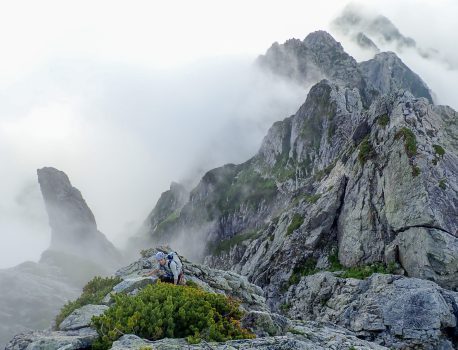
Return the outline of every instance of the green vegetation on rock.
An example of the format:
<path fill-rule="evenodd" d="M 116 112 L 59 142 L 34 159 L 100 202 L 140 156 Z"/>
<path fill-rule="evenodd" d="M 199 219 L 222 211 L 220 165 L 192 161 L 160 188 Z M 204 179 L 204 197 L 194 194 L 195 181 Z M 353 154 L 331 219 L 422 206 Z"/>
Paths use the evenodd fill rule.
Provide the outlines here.
<path fill-rule="evenodd" d="M 389 123 L 390 119 L 388 115 L 386 114 L 384 114 L 379 117 L 377 121 L 379 125 L 383 127 L 384 129 Z"/>
<path fill-rule="evenodd" d="M 159 223 L 155 231 L 155 237 L 159 239 L 164 237 L 167 233 L 171 231 L 174 225 L 178 222 L 179 218 L 179 211 L 174 211 L 176 212 L 171 213 L 168 217 Z"/>
<path fill-rule="evenodd" d="M 279 308 L 280 308 L 281 311 L 285 314 L 289 311 L 292 305 L 289 303 L 282 303 Z"/>
<path fill-rule="evenodd" d="M 247 204 L 255 208 L 264 200 L 270 200 L 277 194 L 277 187 L 274 180 L 264 178 L 258 173 L 251 169 L 243 169 L 237 176 L 234 182 L 225 188 L 219 189 L 217 206 L 223 214 L 233 212 L 239 208 L 243 204 Z"/>
<path fill-rule="evenodd" d="M 362 166 L 366 163 L 366 161 L 372 157 L 374 152 L 372 147 L 369 141 L 369 136 L 366 136 L 361 142 L 359 146 L 358 160 Z"/>
<path fill-rule="evenodd" d="M 80 297 L 74 301 L 71 301 L 64 305 L 54 320 L 57 328 L 63 320 L 68 316 L 75 310 L 89 304 L 100 304 L 106 295 L 111 292 L 114 286 L 120 283 L 122 279 L 118 277 L 111 277 L 103 278 L 99 276 L 95 277 L 84 286 L 82 293 Z"/>
<path fill-rule="evenodd" d="M 249 231 L 245 233 L 239 233 L 228 239 L 223 240 L 212 243 L 210 243 L 208 247 L 209 251 L 212 255 L 218 255 L 224 252 L 228 251 L 233 247 L 245 241 L 252 240 L 260 236 L 263 230 L 252 230 L 254 231 Z"/>
<path fill-rule="evenodd" d="M 287 229 L 286 235 L 290 235 L 294 232 L 293 231 L 297 229 L 303 224 L 304 220 L 303 216 L 297 213 L 293 215 L 293 217 L 291 222 Z"/>
<path fill-rule="evenodd" d="M 316 268 L 317 261 L 314 257 L 309 257 L 306 259 L 301 263 L 295 266 L 291 275 L 288 281 L 289 286 L 292 285 L 296 284 L 300 281 L 301 277 L 310 275 L 315 273 L 319 271 Z"/>
<path fill-rule="evenodd" d="M 380 262 L 376 262 L 368 265 L 345 268 L 343 274 L 339 277 L 346 278 L 364 279 L 375 273 L 390 274 L 394 273 L 395 269 L 395 264 L 388 264 L 388 266 Z"/>
<path fill-rule="evenodd" d="M 165 338 L 181 338 L 186 337 L 189 343 L 197 343 L 203 340 L 222 342 L 232 339 L 247 339 L 255 337 L 245 329 L 241 328 L 240 322 L 243 312 L 239 307 L 239 302 L 220 294 L 210 293 L 197 288 L 169 284 L 160 282 L 154 285 L 150 285 L 143 289 L 135 296 L 120 294 L 114 296 L 114 304 L 102 315 L 93 317 L 92 322 L 100 337 L 93 344 L 93 350 L 109 349 L 114 341 L 118 339 L 122 334 L 134 334 L 142 338 L 153 340 Z"/>
<path fill-rule="evenodd" d="M 411 158 L 417 154 L 417 146 L 416 137 L 414 133 L 409 129 L 405 127 L 402 127 L 396 134 L 394 139 L 398 139 L 402 137 L 404 140 L 404 146 L 407 154 L 409 158 Z"/>
<path fill-rule="evenodd" d="M 311 275 L 323 271 L 335 272 L 339 271 L 343 272 L 338 277 L 345 278 L 365 279 L 375 273 L 392 274 L 396 271 L 396 264 L 392 263 L 386 265 L 380 262 L 376 262 L 371 264 L 346 268 L 339 261 L 337 252 L 336 252 L 328 256 L 329 266 L 327 270 L 320 270 L 316 268 L 317 261 L 314 257 L 309 257 L 295 266 L 288 282 L 283 285 L 282 290 L 284 291 L 288 290 L 291 285 L 294 285 L 299 283 L 302 277 Z"/>
<path fill-rule="evenodd" d="M 316 172 L 314 176 L 315 178 L 315 180 L 320 181 L 326 176 L 330 174 L 333 168 L 335 167 L 336 163 L 337 162 L 333 162 L 325 168 Z"/>
<path fill-rule="evenodd" d="M 417 166 L 412 166 L 412 176 L 415 177 L 419 175 L 420 173 L 420 168 Z"/>
<path fill-rule="evenodd" d="M 443 157 L 445 153 L 445 152 L 444 148 L 439 145 L 435 145 L 437 144 L 433 145 L 433 148 L 437 156 L 441 157 L 442 159 Z"/>
<path fill-rule="evenodd" d="M 447 186 L 446 187 L 446 183 L 445 179 L 441 179 L 439 182 L 439 184 L 438 184 L 441 189 L 444 190 L 445 190 Z"/>
<path fill-rule="evenodd" d="M 328 260 L 330 265 L 329 270 L 332 271 L 339 271 L 344 269 L 344 268 L 341 264 L 338 257 L 338 252 L 335 252 L 335 253 L 328 256 Z"/>

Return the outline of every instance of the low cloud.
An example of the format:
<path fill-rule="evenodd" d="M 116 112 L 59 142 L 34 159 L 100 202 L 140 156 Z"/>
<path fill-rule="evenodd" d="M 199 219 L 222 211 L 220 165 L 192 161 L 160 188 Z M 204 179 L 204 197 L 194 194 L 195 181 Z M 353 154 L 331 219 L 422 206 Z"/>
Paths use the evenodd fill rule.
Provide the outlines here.
<path fill-rule="evenodd" d="M 305 88 L 258 71 L 253 64 L 254 57 L 246 57 L 203 61 L 168 72 L 143 71 L 133 67 L 118 65 L 109 67 L 92 62 L 69 60 L 46 66 L 27 80 L 3 93 L 0 124 L 1 162 L 10 166 L 0 186 L 0 190 L 4 196 L 0 229 L 2 241 L 9 240 L 8 250 L 2 251 L 0 266 L 9 266 L 27 259 L 36 259 L 49 242 L 49 229 L 36 178 L 36 169 L 45 166 L 52 166 L 66 172 L 75 187 L 79 188 L 94 213 L 101 231 L 119 246 L 134 232 L 153 207 L 161 192 L 167 190 L 172 180 L 194 185 L 203 173 L 214 167 L 230 162 L 242 162 L 255 154 L 267 130 L 274 121 L 285 118 L 294 112 L 306 96 Z M 20 204 L 13 203 L 26 190 L 31 194 L 23 197 Z M 16 96 L 23 96 L 20 108 L 14 106 Z M 31 240 L 42 244 L 27 245 Z"/>

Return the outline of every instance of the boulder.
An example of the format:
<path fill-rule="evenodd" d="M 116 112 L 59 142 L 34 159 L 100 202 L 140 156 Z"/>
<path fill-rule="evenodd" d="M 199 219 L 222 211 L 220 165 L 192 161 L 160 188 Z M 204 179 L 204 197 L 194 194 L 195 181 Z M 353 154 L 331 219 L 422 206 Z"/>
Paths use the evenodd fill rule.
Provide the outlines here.
<path fill-rule="evenodd" d="M 64 350 L 74 350 L 90 348 L 92 344 L 98 336 L 97 332 L 90 328 L 81 328 L 81 329 L 69 331 L 37 331 L 19 334 L 14 337 L 6 346 L 5 350 Z"/>
<path fill-rule="evenodd" d="M 414 278 L 409 278 L 393 275 L 375 274 L 365 280 L 348 279 L 341 278 L 331 272 L 323 272 L 301 278 L 297 285 L 290 287 L 285 300 L 286 315 L 292 319 L 313 320 L 331 322 L 344 327 L 356 333 L 359 337 L 373 340 L 386 346 L 405 349 L 411 347 L 417 349 L 452 349 L 453 338 L 449 338 L 449 334 L 453 334 L 457 326 L 457 311 L 458 293 L 445 290 L 433 282 Z"/>
<path fill-rule="evenodd" d="M 74 311 L 60 323 L 59 327 L 58 325 L 59 330 L 64 331 L 76 330 L 82 328 L 89 327 L 93 316 L 98 316 L 104 313 L 108 308 L 108 306 L 102 305 L 93 305 L 89 304 L 82 307 Z"/>

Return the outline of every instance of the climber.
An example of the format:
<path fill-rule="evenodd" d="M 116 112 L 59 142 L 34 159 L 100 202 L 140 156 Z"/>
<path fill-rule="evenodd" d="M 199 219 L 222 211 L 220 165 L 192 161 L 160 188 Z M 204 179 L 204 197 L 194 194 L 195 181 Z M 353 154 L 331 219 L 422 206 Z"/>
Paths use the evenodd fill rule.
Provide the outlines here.
<path fill-rule="evenodd" d="M 182 264 L 176 252 L 171 252 L 167 254 L 160 251 L 156 253 L 155 257 L 158 263 L 158 267 L 146 275 L 148 276 L 155 275 L 159 277 L 161 281 L 169 283 L 179 284 L 181 285 L 185 284 L 185 280 L 183 271 Z"/>

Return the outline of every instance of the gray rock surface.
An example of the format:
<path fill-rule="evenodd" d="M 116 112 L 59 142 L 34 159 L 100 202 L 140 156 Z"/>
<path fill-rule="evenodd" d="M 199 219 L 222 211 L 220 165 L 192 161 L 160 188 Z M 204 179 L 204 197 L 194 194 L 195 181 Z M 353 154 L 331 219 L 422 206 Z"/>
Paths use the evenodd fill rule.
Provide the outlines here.
<path fill-rule="evenodd" d="M 355 332 L 360 337 L 372 340 L 388 347 L 407 349 L 453 349 L 452 339 L 448 337 L 450 333 L 454 333 L 457 328 L 457 311 L 458 293 L 445 290 L 433 282 L 417 279 L 391 275 L 375 274 L 366 280 L 346 279 L 340 278 L 329 272 L 324 272 L 304 277 L 298 284 L 290 287 L 286 295 L 284 303 L 287 316 L 294 319 L 324 321 L 333 323 Z"/>
<path fill-rule="evenodd" d="M 113 288 L 113 292 L 116 293 L 127 293 L 125 294 L 132 292 L 137 289 L 141 289 L 147 286 L 148 285 L 153 284 L 157 281 L 157 277 L 153 276 L 149 277 L 145 277 L 127 278 L 125 279 Z"/>
<path fill-rule="evenodd" d="M 93 342 L 98 336 L 96 331 L 90 328 L 83 328 L 76 330 L 62 332 L 64 331 L 36 331 L 27 333 L 23 333 L 16 336 L 7 344 L 5 350 L 59 350 L 72 350 L 85 349 L 89 348 Z"/>
<path fill-rule="evenodd" d="M 223 350 L 247 350 L 251 349 L 272 350 L 289 350 L 293 349 L 308 350 L 322 350 L 326 349 L 345 350 L 352 348 L 359 349 L 365 349 L 382 350 L 388 348 L 359 339 L 352 333 L 342 328 L 326 324 L 321 324 L 313 322 L 294 322 L 291 326 L 290 332 L 283 336 L 279 336 L 259 338 L 251 340 L 241 340 L 229 341 L 222 343 L 209 343 L 203 342 L 199 344 L 191 345 L 187 343 L 184 339 L 164 339 L 157 341 L 148 341 L 140 338 L 134 335 L 124 335 L 118 341 L 114 342 L 111 349 L 116 350 L 136 350 L 142 347 L 150 347 L 154 349 L 161 350 L 189 349 L 192 350 L 208 349 Z"/>
<path fill-rule="evenodd" d="M 82 307 L 74 311 L 67 317 L 58 325 L 59 330 L 63 331 L 67 331 L 76 330 L 90 326 L 91 318 L 94 316 L 98 316 L 104 313 L 108 308 L 108 306 L 102 305 L 93 305 L 89 304 Z"/>

